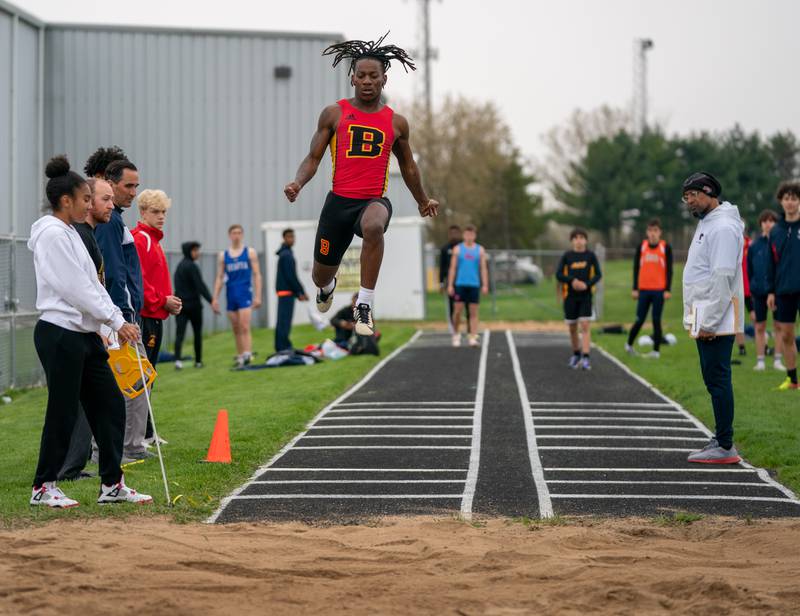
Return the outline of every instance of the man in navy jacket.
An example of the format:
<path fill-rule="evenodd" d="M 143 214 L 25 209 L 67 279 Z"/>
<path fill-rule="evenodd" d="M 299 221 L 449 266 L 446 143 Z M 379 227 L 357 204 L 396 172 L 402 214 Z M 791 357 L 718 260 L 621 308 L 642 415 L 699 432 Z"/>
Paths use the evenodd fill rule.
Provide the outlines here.
<path fill-rule="evenodd" d="M 276 330 L 275 331 L 275 350 L 279 352 L 293 348 L 289 337 L 292 323 L 295 299 L 302 301 L 308 301 L 304 289 L 297 276 L 296 265 L 292 250 L 295 240 L 295 235 L 293 229 L 284 229 L 283 234 L 283 244 L 277 252 L 278 260 L 276 279 L 276 290 L 278 298 Z"/>

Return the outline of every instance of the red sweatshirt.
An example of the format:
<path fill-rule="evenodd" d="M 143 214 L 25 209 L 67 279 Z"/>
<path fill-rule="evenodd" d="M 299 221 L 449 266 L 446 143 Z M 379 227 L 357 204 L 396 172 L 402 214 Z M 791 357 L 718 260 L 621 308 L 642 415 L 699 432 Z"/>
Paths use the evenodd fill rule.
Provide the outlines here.
<path fill-rule="evenodd" d="M 163 236 L 163 232 L 140 222 L 132 233 L 141 265 L 144 294 L 144 306 L 139 314 L 144 317 L 165 320 L 170 315 L 164 307 L 167 297 L 172 294 L 171 280 L 165 255 L 159 243 Z"/>

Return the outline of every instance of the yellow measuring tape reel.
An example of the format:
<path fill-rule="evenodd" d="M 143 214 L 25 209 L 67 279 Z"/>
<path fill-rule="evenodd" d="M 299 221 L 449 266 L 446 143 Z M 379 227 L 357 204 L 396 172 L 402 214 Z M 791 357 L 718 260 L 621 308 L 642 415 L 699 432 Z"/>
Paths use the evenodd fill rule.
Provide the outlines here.
<path fill-rule="evenodd" d="M 126 343 L 122 343 L 118 348 L 111 347 L 107 350 L 109 357 L 108 361 L 120 390 L 128 399 L 133 399 L 144 393 L 146 387 L 150 388 L 157 375 L 155 369 L 144 354 L 140 353 L 142 367 L 145 377 L 145 382 L 142 381 L 136 350 Z"/>

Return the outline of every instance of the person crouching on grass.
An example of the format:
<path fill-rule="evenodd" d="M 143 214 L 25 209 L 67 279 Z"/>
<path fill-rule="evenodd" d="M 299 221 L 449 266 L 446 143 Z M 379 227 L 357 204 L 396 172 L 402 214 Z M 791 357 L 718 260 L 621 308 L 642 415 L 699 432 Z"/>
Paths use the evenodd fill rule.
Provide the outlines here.
<path fill-rule="evenodd" d="M 97 502 L 101 504 L 122 502 L 149 503 L 153 499 L 126 486 L 120 465 L 125 427 L 125 404 L 107 360 L 108 354 L 98 333 L 102 324 L 117 332 L 120 342 L 135 342 L 139 337 L 139 327 L 126 322 L 120 309 L 116 307 L 98 278 L 96 268 L 78 233 L 70 224 L 84 222 L 91 202 L 91 193 L 85 179 L 71 169 L 65 156 L 58 156 L 48 162 L 45 172 L 48 179 L 46 194 L 52 212 L 33 223 L 28 247 L 33 252 L 37 291 L 36 309 L 42 313 L 34 331 L 34 343 L 45 373 L 48 390 L 48 399 L 37 468 L 30 501 L 30 505 L 57 508 L 78 507 L 78 502 L 66 496 L 56 484 L 57 475 L 64 462 L 81 403 L 98 446 L 101 486 Z"/>
<path fill-rule="evenodd" d="M 592 302 L 594 287 L 603 276 L 595 253 L 587 249 L 588 235 L 586 231 L 580 228 L 574 228 L 570 234 L 571 250 L 566 251 L 561 257 L 556 269 L 556 278 L 562 285 L 562 291 L 565 319 L 569 329 L 573 353 L 569 361 L 569 368 L 591 370 L 590 358 L 591 338 L 590 322 L 595 319 Z M 579 326 L 581 335 L 579 340 Z"/>
<path fill-rule="evenodd" d="M 689 249 L 683 276 L 684 327 L 695 330 L 702 377 L 711 397 L 715 421 L 715 436 L 700 450 L 692 452 L 688 457 L 688 462 L 712 464 L 736 464 L 741 459 L 733 443 L 734 396 L 731 375 L 731 354 L 736 333 L 743 331 L 744 313 L 744 294 L 742 260 L 744 241 L 743 236 L 744 224 L 735 205 L 718 200 L 722 189 L 718 180 L 708 173 L 698 172 L 684 180 L 682 199 L 694 217 L 700 219 Z M 733 319 L 728 317 L 732 309 Z"/>
<path fill-rule="evenodd" d="M 455 348 L 461 345 L 460 321 L 465 307 L 467 311 L 467 320 L 468 342 L 469 346 L 474 347 L 479 345 L 478 332 L 480 294 L 488 294 L 488 270 L 485 248 L 476 242 L 477 230 L 474 225 L 466 225 L 463 231 L 463 241 L 453 248 L 448 276 L 447 289 L 448 295 L 454 299 L 452 344 Z"/>

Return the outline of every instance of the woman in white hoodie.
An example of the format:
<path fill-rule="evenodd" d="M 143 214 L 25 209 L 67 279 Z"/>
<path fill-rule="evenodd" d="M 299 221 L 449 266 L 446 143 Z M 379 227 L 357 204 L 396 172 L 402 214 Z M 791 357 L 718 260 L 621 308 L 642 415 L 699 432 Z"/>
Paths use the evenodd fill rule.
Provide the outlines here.
<path fill-rule="evenodd" d="M 120 341 L 133 341 L 139 338 L 138 326 L 127 324 L 98 279 L 95 267 L 79 235 L 70 223 L 85 221 L 91 202 L 90 190 L 85 180 L 71 169 L 65 156 L 58 156 L 49 161 L 45 171 L 48 179 L 46 194 L 52 212 L 33 223 L 28 248 L 33 251 L 37 286 L 37 309 L 42 313 L 34 332 L 34 343 L 45 373 L 48 387 L 48 399 L 39 457 L 30 504 L 59 508 L 76 507 L 78 502 L 67 497 L 54 483 L 66 456 L 80 401 L 99 448 L 99 469 L 102 484 L 97 503 L 133 502 L 150 503 L 153 499 L 126 486 L 120 466 L 125 424 L 125 407 L 123 398 L 108 364 L 108 354 L 98 333 L 102 324 L 117 332 Z"/>

